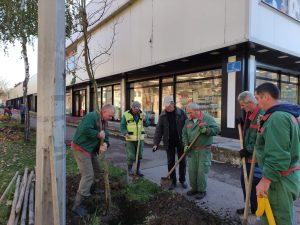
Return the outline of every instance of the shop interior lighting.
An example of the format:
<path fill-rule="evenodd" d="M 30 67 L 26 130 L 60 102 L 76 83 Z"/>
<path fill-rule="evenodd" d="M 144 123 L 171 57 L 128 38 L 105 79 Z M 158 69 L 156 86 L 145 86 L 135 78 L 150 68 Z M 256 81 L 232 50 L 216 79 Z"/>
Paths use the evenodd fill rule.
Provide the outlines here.
<path fill-rule="evenodd" d="M 220 54 L 220 52 L 214 51 L 215 52 L 210 52 L 211 55 L 216 55 Z"/>
<path fill-rule="evenodd" d="M 190 60 L 185 58 L 180 60 L 182 61 L 180 62 L 188 62 Z"/>
<path fill-rule="evenodd" d="M 288 58 L 290 56 L 284 55 L 280 56 L 278 56 L 279 59 Z"/>
<path fill-rule="evenodd" d="M 259 53 L 264 53 L 270 51 L 267 49 L 262 49 L 260 50 L 256 51 Z"/>

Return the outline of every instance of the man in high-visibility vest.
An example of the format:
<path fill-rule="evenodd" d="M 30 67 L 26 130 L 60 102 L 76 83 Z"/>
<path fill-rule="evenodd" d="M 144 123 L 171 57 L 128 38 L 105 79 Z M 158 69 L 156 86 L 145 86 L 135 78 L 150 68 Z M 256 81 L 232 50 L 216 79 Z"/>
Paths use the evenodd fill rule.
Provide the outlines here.
<path fill-rule="evenodd" d="M 262 178 L 256 187 L 256 194 L 260 197 L 268 197 L 275 220 L 277 225 L 293 225 L 294 221 L 293 202 L 298 198 L 300 189 L 300 122 L 299 118 L 300 112 L 300 106 L 279 101 L 280 91 L 274 84 L 266 82 L 260 85 L 255 90 L 255 96 L 259 105 L 265 112 L 264 116 L 261 120 L 256 140 L 256 147 L 257 157 L 259 165 L 262 169 Z M 269 224 L 264 214 L 260 224 Z"/>
<path fill-rule="evenodd" d="M 144 134 L 145 132 L 144 127 L 149 126 L 150 122 L 149 118 L 147 114 L 141 111 L 141 105 L 138 101 L 134 101 L 131 106 L 131 110 L 125 111 L 121 120 L 120 129 L 121 133 L 125 136 L 126 142 L 127 160 L 129 176 L 135 174 L 132 168 L 133 164 L 136 160 L 136 156 L 138 144 L 139 141 L 139 156 L 137 166 L 137 175 L 143 176 L 140 170 L 140 161 L 142 158 L 144 142 Z"/>

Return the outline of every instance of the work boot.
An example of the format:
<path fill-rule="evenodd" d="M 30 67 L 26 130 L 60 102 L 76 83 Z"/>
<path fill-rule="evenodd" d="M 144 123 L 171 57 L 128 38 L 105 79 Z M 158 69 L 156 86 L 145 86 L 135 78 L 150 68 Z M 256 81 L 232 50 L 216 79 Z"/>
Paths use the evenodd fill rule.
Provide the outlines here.
<path fill-rule="evenodd" d="M 137 174 L 138 176 L 142 177 L 145 176 L 141 173 L 140 166 L 140 161 L 139 159 L 137 166 Z"/>
<path fill-rule="evenodd" d="M 185 182 L 180 182 L 183 189 L 186 189 L 188 186 L 186 182 L 184 181 Z"/>
<path fill-rule="evenodd" d="M 104 190 L 100 188 L 100 183 L 98 182 L 94 182 L 91 187 L 90 189 L 90 193 L 93 194 L 100 194 L 104 193 Z"/>
<path fill-rule="evenodd" d="M 193 190 L 194 189 L 192 189 L 188 191 L 187 194 L 188 196 L 192 196 L 198 194 L 198 192 Z"/>
<path fill-rule="evenodd" d="M 129 176 L 133 176 L 134 174 L 134 172 L 132 168 L 133 167 L 132 164 L 130 165 L 128 165 L 128 172 Z"/>
<path fill-rule="evenodd" d="M 173 181 L 172 183 L 169 187 L 168 190 L 174 190 L 176 187 L 176 182 L 174 183 Z"/>
<path fill-rule="evenodd" d="M 195 198 L 198 200 L 199 200 L 203 199 L 206 195 L 206 192 L 199 192 L 201 193 L 197 194 Z"/>
<path fill-rule="evenodd" d="M 88 212 L 86 208 L 83 204 L 84 196 L 83 196 L 78 193 L 76 195 L 72 209 L 73 213 L 74 213 L 80 217 L 82 218 L 88 215 Z"/>

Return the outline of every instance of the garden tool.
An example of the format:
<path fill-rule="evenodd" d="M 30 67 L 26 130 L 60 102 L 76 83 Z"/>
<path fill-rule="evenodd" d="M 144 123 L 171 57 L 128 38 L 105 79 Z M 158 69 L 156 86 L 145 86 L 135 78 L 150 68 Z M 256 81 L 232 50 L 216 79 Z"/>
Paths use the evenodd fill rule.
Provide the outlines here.
<path fill-rule="evenodd" d="M 136 155 L 135 170 L 133 180 L 136 178 L 140 177 L 139 176 L 138 172 L 139 168 L 138 166 L 139 162 L 139 154 L 140 144 L 142 131 L 142 127 L 141 126 L 139 131 L 138 129 L 138 140 L 137 147 Z M 138 128 L 138 126 L 136 127 Z"/>
<path fill-rule="evenodd" d="M 246 193 L 245 206 L 245 208 L 243 217 L 243 221 L 242 224 L 245 225 L 247 224 L 249 210 L 250 202 L 251 189 L 253 181 L 254 169 L 256 158 L 256 151 L 254 147 L 252 155 L 252 159 L 250 171 L 248 183 L 247 187 L 245 184 Z"/>
<path fill-rule="evenodd" d="M 264 197 L 257 197 L 258 209 L 257 207 L 256 216 L 259 217 L 260 217 L 264 214 L 262 213 L 266 213 L 266 215 L 268 222 L 269 225 L 276 225 L 276 224 L 272 211 L 268 198 Z"/>
<path fill-rule="evenodd" d="M 165 188 L 170 187 L 171 183 L 172 185 L 172 179 L 171 181 L 170 176 L 175 169 L 176 169 L 177 165 L 181 162 L 184 157 L 185 157 L 186 153 L 183 153 L 181 157 L 180 157 L 172 168 L 165 177 L 161 177 L 160 183 L 161 187 Z M 195 137 L 192 141 L 188 147 L 188 152 L 190 149 L 193 145 L 200 135 L 202 133 L 198 132 Z"/>

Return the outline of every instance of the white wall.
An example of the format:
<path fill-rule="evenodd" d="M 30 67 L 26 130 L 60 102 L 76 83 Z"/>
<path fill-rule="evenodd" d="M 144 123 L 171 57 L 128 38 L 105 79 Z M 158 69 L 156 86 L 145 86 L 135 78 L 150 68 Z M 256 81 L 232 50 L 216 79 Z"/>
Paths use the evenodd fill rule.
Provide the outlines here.
<path fill-rule="evenodd" d="M 288 16 L 282 13 L 263 3 L 259 0 L 250 0 L 250 13 L 249 36 L 249 40 L 263 45 L 289 53 L 296 56 L 300 56 L 300 22 L 296 21 Z"/>
<path fill-rule="evenodd" d="M 93 34 L 93 40 L 91 40 L 91 49 L 95 50 L 99 48 L 99 44 L 108 43 L 111 36 L 112 25 L 118 21 L 116 40 L 113 47 L 112 54 L 109 58 L 104 57 L 100 60 L 105 63 L 100 65 L 96 72 L 96 77 L 98 78 L 120 73 L 135 69 L 153 65 L 219 48 L 246 41 L 248 26 L 248 15 L 247 0 L 181 0 L 138 0 L 105 24 Z M 77 74 L 83 79 L 87 78 L 84 71 L 81 71 Z M 77 47 L 79 53 L 81 47 Z M 76 83 L 80 83 L 79 78 Z"/>

